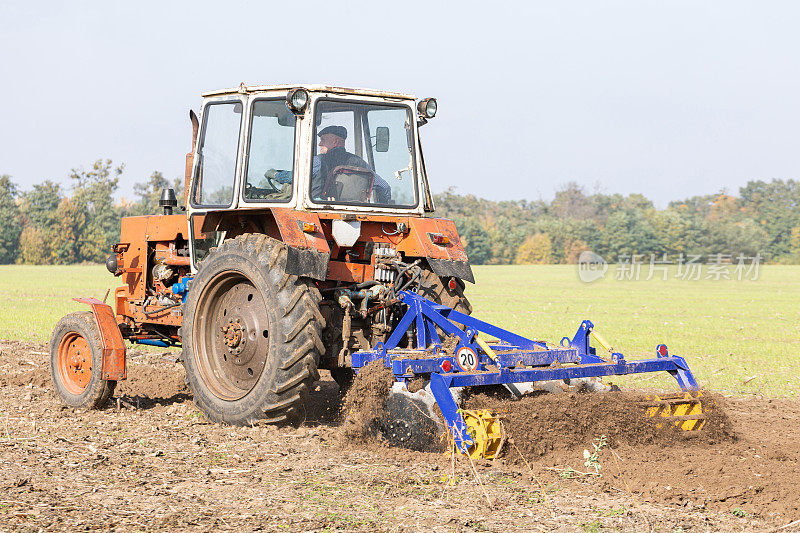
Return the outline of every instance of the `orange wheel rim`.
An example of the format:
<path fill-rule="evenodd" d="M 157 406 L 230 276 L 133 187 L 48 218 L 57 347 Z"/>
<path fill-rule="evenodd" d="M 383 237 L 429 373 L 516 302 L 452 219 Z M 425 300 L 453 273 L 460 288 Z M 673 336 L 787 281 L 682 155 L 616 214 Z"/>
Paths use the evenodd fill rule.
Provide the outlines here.
<path fill-rule="evenodd" d="M 75 332 L 69 332 L 62 339 L 58 347 L 58 372 L 62 382 L 67 391 L 77 395 L 83 393 L 91 379 L 92 369 L 92 357 L 91 350 L 85 338 Z"/>

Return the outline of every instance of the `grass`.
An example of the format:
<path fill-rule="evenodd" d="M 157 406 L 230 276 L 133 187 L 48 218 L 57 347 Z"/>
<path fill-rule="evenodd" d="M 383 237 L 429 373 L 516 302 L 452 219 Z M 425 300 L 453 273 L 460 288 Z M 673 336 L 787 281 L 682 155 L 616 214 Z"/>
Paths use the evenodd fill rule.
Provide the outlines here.
<path fill-rule="evenodd" d="M 113 301 L 113 289 L 121 284 L 120 279 L 113 276 L 101 265 L 39 266 L 4 265 L 0 268 L 0 338 L 6 339 L 47 342 L 56 323 L 63 316 L 74 311 L 89 310 L 89 306 L 73 301 L 74 297 L 93 297 L 103 300 L 107 289 L 112 289 L 108 299 L 109 303 Z"/>
<path fill-rule="evenodd" d="M 591 319 L 597 329 L 615 348 L 630 357 L 653 356 L 656 344 L 666 343 L 672 353 L 685 356 L 699 382 L 707 388 L 735 394 L 760 393 L 766 396 L 796 397 L 800 388 L 800 367 L 795 349 L 800 343 L 800 302 L 800 266 L 762 266 L 756 281 L 720 280 L 687 281 L 670 276 L 668 280 L 616 281 L 611 269 L 605 279 L 588 284 L 579 280 L 576 266 L 562 265 L 538 266 L 474 266 L 477 284 L 467 288 L 476 316 L 526 336 L 556 343 L 564 336 L 572 337 L 582 320 Z M 79 296 L 92 296 L 102 299 L 107 289 L 112 289 L 120 283 L 100 265 L 56 266 L 13 266 L 0 266 L 0 338 L 46 342 L 55 323 L 66 313 L 89 308 L 70 299 Z M 675 388 L 674 381 L 667 376 L 646 375 L 621 380 L 623 384 Z"/>
<path fill-rule="evenodd" d="M 591 319 L 599 333 L 616 349 L 628 356 L 654 356 L 657 344 L 666 343 L 672 353 L 686 358 L 702 387 L 736 394 L 758 392 L 768 396 L 796 396 L 800 385 L 800 367 L 796 349 L 800 343 L 800 302 L 800 266 L 762 266 L 756 281 L 722 280 L 687 281 L 674 278 L 674 270 L 667 279 L 617 281 L 611 268 L 604 279 L 590 283 L 580 282 L 576 265 L 545 265 L 541 266 L 475 266 L 476 286 L 468 288 L 475 315 L 523 335 L 555 343 L 565 336 L 573 337 L 582 319 Z M 675 387 L 674 380 L 650 374 L 640 378 L 626 378 L 623 382 L 633 381 L 639 386 Z"/>

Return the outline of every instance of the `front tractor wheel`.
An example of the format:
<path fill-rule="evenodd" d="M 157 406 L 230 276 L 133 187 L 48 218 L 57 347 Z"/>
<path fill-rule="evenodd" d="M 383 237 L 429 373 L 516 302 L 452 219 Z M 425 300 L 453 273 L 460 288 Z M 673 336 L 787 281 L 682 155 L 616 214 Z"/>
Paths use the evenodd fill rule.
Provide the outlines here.
<path fill-rule="evenodd" d="M 116 385 L 116 381 L 101 379 L 100 374 L 102 363 L 102 346 L 99 332 L 93 314 L 89 312 L 75 312 L 62 318 L 55 327 L 49 346 L 51 376 L 56 393 L 65 404 L 73 408 L 100 409 L 111 396 Z"/>
<path fill-rule="evenodd" d="M 271 422 L 294 422 L 303 416 L 302 408 L 314 380 L 318 379 L 317 365 L 324 348 L 320 336 L 325 323 L 319 310 L 320 293 L 311 282 L 286 273 L 287 250 L 284 244 L 264 235 L 247 234 L 223 243 L 201 263 L 186 300 L 182 327 L 183 359 L 188 381 L 196 404 L 211 420 L 236 425 L 248 425 L 260 420 Z"/>

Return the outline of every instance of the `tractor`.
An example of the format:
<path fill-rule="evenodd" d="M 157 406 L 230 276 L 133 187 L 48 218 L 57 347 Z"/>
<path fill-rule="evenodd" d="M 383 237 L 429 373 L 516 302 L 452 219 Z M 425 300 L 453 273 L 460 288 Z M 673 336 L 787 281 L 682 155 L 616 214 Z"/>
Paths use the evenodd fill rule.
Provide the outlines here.
<path fill-rule="evenodd" d="M 405 94 L 321 86 L 241 86 L 235 89 L 204 93 L 200 117 L 191 112 L 192 150 L 186 157 L 184 198 L 179 211 L 173 190 L 165 190 L 160 201 L 165 214 L 124 218 L 120 238 L 107 262 L 108 269 L 125 283 L 113 293 L 113 306 L 87 301 L 94 312 L 68 315 L 56 326 L 51 348 L 54 385 L 64 402 L 74 407 L 99 407 L 107 400 L 118 380 L 125 379 L 125 340 L 132 343 L 183 347 L 182 359 L 196 404 L 214 421 L 242 425 L 265 419 L 273 422 L 297 420 L 319 368 L 327 368 L 342 387 L 353 378 L 351 355 L 354 350 L 367 350 L 386 340 L 399 319 L 395 304 L 400 291 L 410 287 L 437 302 L 469 314 L 470 305 L 463 293 L 465 282 L 475 281 L 453 221 L 429 217 L 434 209 L 418 135 L 419 127 L 436 115 L 436 99 L 420 100 Z"/>
<path fill-rule="evenodd" d="M 469 386 L 502 385 L 520 395 L 536 383 L 567 383 L 635 372 L 667 371 L 677 379 L 686 396 L 656 400 L 659 416 L 679 417 L 675 425 L 698 427 L 703 423 L 695 381 L 684 360 L 659 345 L 656 359 L 630 363 L 594 333 L 592 323 L 584 320 L 575 335 L 556 346 L 522 337 L 471 317 L 464 283 L 475 283 L 468 258 L 453 221 L 436 218 L 418 130 L 436 116 L 437 100 L 398 93 L 317 85 L 241 86 L 237 88 L 204 93 L 199 117 L 191 110 L 192 148 L 186 156 L 184 196 L 180 205 L 173 189 L 164 189 L 159 202 L 164 214 L 123 218 L 120 237 L 105 265 L 123 284 L 114 290 L 111 304 L 92 298 L 76 298 L 92 310 L 69 314 L 56 325 L 50 343 L 51 373 L 55 389 L 64 403 L 75 408 L 99 408 L 109 399 L 117 382 L 126 378 L 126 343 L 178 348 L 195 404 L 213 421 L 235 425 L 299 422 L 319 369 L 328 369 L 336 382 L 345 389 L 359 369 L 378 359 L 393 371 L 397 383 L 392 387 L 395 416 L 379 424 L 387 438 L 397 444 L 423 447 L 418 437 L 429 432 L 430 419 L 452 433 L 461 452 L 491 457 L 500 439 L 492 413 L 463 413 L 458 407 L 458 391 Z M 418 375 L 425 379 L 427 388 L 411 394 L 405 386 Z M 593 334 L 603 348 L 603 359 L 587 340 Z M 418 422 L 402 413 L 429 412 Z"/>

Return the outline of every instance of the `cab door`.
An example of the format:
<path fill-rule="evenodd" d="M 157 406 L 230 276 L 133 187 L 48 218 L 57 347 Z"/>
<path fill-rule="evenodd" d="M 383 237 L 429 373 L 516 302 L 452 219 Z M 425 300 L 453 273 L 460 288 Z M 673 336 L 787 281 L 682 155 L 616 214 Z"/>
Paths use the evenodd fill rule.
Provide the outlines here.
<path fill-rule="evenodd" d="M 190 202 L 191 207 L 204 210 L 233 208 L 239 165 L 239 149 L 242 137 L 244 101 L 240 97 L 221 100 L 209 101 L 204 105 L 201 134 L 197 147 L 197 162 L 194 172 Z"/>
<path fill-rule="evenodd" d="M 203 105 L 200 135 L 197 145 L 189 205 L 190 252 L 194 271 L 198 261 L 205 256 L 210 248 L 219 244 L 225 237 L 221 232 L 201 230 L 205 213 L 236 208 L 240 170 L 242 157 L 240 148 L 243 141 L 245 97 L 227 96 L 206 101 Z"/>

